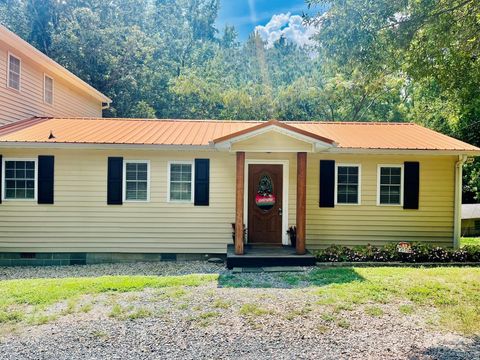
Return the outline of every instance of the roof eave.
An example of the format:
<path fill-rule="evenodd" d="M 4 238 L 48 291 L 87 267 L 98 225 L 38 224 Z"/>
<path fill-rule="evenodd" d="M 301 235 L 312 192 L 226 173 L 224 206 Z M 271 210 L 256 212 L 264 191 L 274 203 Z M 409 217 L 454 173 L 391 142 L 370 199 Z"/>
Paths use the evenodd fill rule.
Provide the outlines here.
<path fill-rule="evenodd" d="M 369 154 L 408 154 L 449 155 L 455 156 L 459 155 L 463 155 L 475 157 L 480 156 L 480 150 L 462 149 L 412 149 L 404 148 L 406 149 L 394 148 L 370 148 L 336 147 L 328 149 L 328 152 L 332 153 L 355 154 Z"/>

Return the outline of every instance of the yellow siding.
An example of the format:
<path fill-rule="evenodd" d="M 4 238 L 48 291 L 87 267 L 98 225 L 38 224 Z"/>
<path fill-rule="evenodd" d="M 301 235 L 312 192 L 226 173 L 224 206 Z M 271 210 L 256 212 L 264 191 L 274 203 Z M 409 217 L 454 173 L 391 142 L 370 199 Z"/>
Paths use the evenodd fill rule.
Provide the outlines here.
<path fill-rule="evenodd" d="M 55 205 L 39 205 L 33 202 L 5 201 L 0 206 L 0 251 L 75 252 L 89 252 L 182 253 L 221 253 L 226 251 L 226 244 L 231 242 L 231 224 L 234 220 L 235 176 L 235 158 L 233 154 L 178 152 L 132 151 L 59 150 L 31 151 L 23 150 L 7 151 L 3 150 L 2 157 L 34 157 L 39 154 L 55 155 Z M 126 159 L 150 160 L 151 180 L 151 201 L 147 203 L 125 203 L 121 205 L 106 205 L 107 175 L 107 156 L 122 156 Z M 167 202 L 167 166 L 169 160 L 192 160 L 196 157 L 211 158 L 210 207 Z"/>
<path fill-rule="evenodd" d="M 14 49 L 10 48 L 0 40 L 0 125 L 36 116 L 102 117 L 102 106 L 101 102 L 75 89 L 67 82 L 62 79 L 55 76 L 39 66 L 34 62 Z M 21 92 L 7 88 L 8 52 L 21 59 Z M 44 73 L 54 79 L 54 103 L 51 105 L 44 103 L 43 90 Z"/>
<path fill-rule="evenodd" d="M 231 225 L 235 216 L 235 155 L 231 153 L 209 152 L 204 153 L 183 151 L 171 152 L 143 150 L 129 151 L 115 150 L 0 150 L 4 157 L 35 157 L 40 154 L 55 156 L 55 205 L 39 205 L 33 202 L 4 201 L 0 206 L 0 251 L 88 252 L 195 253 L 224 253 L 231 240 Z M 442 245 L 452 245 L 454 193 L 454 157 L 407 156 L 339 155 L 308 154 L 307 203 L 307 248 L 313 249 L 332 244 L 352 245 L 367 244 L 383 244 L 389 241 L 427 241 Z M 107 156 L 122 156 L 126 159 L 150 160 L 151 182 L 151 200 L 147 203 L 125 203 L 120 206 L 106 204 Z M 167 203 L 167 163 L 172 160 L 191 160 L 196 157 L 211 158 L 210 207 L 196 207 L 191 204 Z M 420 161 L 420 210 L 414 210 L 376 205 L 377 164 L 403 163 L 405 161 Z M 338 205 L 333 209 L 319 208 L 319 159 L 334 159 L 339 162 L 362 164 L 362 205 Z M 248 153 L 246 159 L 289 160 L 289 194 L 288 225 L 295 225 L 296 189 L 296 153 Z"/>
<path fill-rule="evenodd" d="M 237 151 L 255 151 L 276 152 L 283 151 L 308 152 L 312 150 L 312 144 L 308 143 L 280 133 L 276 131 L 269 131 L 269 132 L 232 144 L 232 150 Z"/>
<path fill-rule="evenodd" d="M 366 244 L 379 245 L 391 241 L 425 241 L 447 246 L 453 246 L 454 194 L 454 157 L 363 155 L 335 155 L 309 154 L 307 188 L 307 247 L 311 249 L 326 246 L 333 244 L 350 245 Z M 404 161 L 420 161 L 420 202 L 418 210 L 405 210 L 399 206 L 377 206 L 377 164 L 403 164 Z M 320 159 L 329 159 L 345 163 L 356 163 L 361 164 L 362 170 L 361 193 L 361 205 L 337 205 L 333 208 L 319 208 L 319 163 Z"/>

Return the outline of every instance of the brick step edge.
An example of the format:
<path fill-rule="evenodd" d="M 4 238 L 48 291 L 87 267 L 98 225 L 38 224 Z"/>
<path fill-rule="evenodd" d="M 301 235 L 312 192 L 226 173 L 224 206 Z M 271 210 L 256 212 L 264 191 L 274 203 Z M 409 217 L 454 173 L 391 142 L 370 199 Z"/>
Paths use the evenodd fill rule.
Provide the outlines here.
<path fill-rule="evenodd" d="M 316 262 L 316 266 L 324 268 L 331 267 L 480 267 L 480 262 L 444 262 L 446 263 L 436 262 L 411 263 L 403 262 Z"/>

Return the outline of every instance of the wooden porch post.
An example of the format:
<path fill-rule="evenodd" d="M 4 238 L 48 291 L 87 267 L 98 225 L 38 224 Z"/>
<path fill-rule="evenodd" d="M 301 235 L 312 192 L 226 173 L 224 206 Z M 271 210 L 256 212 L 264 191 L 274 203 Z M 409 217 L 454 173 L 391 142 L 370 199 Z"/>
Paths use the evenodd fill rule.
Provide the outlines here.
<path fill-rule="evenodd" d="M 235 255 L 244 255 L 244 241 L 243 237 L 244 231 L 243 227 L 244 223 L 244 187 L 245 165 L 245 152 L 237 152 L 236 155 L 236 205 L 235 228 Z"/>
<path fill-rule="evenodd" d="M 306 224 L 306 187 L 307 165 L 307 152 L 297 152 L 297 191 L 296 214 L 296 225 L 297 229 L 296 238 L 296 252 L 299 256 L 305 254 L 306 250 L 305 246 Z"/>

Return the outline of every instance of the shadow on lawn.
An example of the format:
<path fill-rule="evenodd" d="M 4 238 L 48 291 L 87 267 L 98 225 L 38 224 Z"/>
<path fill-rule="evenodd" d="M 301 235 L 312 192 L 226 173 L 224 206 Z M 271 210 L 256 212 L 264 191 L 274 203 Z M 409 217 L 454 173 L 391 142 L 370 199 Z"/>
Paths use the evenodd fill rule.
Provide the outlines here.
<path fill-rule="evenodd" d="M 480 336 L 475 336 L 470 343 L 466 344 L 462 344 L 455 346 L 449 347 L 444 345 L 440 345 L 432 346 L 420 352 L 416 352 L 412 354 L 409 358 L 411 360 L 416 360 L 425 359 L 426 357 L 438 360 L 450 360 L 454 359 L 458 360 L 463 359 L 467 360 L 480 358 Z"/>
<path fill-rule="evenodd" d="M 346 268 L 324 269 L 313 268 L 304 272 L 259 272 L 237 273 L 219 274 L 218 287 L 243 288 L 303 288 L 324 286 L 334 284 L 343 284 L 358 281 L 364 281 L 364 278 L 357 273 L 353 268 Z"/>

